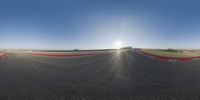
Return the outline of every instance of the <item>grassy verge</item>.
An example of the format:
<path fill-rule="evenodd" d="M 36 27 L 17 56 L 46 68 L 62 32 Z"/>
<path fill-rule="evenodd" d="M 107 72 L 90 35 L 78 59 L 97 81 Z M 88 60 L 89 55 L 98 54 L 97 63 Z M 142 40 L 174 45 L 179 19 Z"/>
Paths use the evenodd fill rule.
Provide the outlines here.
<path fill-rule="evenodd" d="M 177 50 L 170 51 L 166 50 L 152 49 L 142 49 L 142 51 L 150 54 L 164 57 L 167 57 L 180 58 L 193 57 L 200 56 L 200 52 L 199 51 L 197 52 L 192 52 L 188 50 L 178 51 L 179 50 L 175 51 Z"/>

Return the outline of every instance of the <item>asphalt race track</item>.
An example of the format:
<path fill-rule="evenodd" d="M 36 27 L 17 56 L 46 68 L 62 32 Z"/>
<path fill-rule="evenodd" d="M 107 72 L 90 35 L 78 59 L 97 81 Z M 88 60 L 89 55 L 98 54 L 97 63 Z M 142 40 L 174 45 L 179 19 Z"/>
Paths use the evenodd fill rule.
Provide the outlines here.
<path fill-rule="evenodd" d="M 127 51 L 116 52 L 100 55 L 80 57 L 71 58 L 63 57 L 56 57 L 34 56 L 29 54 L 17 53 L 10 53 L 5 57 L 0 59 L 0 99 L 3 100 L 199 100 L 200 96 L 198 96 L 200 93 L 200 61 L 179 62 L 161 61 L 149 58 L 136 52 L 135 50 L 125 50 Z"/>

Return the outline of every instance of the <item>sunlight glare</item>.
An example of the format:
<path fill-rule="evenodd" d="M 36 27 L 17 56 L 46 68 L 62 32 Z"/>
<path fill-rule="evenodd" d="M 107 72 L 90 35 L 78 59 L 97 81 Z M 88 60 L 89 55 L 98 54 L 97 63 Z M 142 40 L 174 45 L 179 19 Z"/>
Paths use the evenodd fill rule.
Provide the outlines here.
<path fill-rule="evenodd" d="M 115 43 L 115 47 L 118 49 L 120 49 L 122 46 L 122 42 L 120 41 L 116 41 Z"/>

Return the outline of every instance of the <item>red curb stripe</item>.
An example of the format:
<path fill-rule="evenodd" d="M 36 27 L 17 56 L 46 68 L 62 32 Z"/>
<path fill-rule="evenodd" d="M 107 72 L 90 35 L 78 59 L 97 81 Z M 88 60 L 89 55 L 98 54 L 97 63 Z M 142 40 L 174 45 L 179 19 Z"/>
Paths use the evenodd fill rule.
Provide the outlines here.
<path fill-rule="evenodd" d="M 46 56 L 59 57 L 76 57 L 89 56 L 99 55 L 106 54 L 110 54 L 108 53 L 90 53 L 76 54 L 54 54 L 40 53 L 31 53 L 32 55 L 41 56 Z"/>
<path fill-rule="evenodd" d="M 7 53 L 4 53 L 4 54 L 0 56 L 0 58 L 5 58 L 3 57 L 7 56 Z"/>
<path fill-rule="evenodd" d="M 200 56 L 193 57 L 179 58 L 167 57 L 159 56 L 147 53 L 143 51 L 139 50 L 140 52 L 147 56 L 151 56 L 152 57 L 153 55 L 153 58 L 161 60 L 175 61 L 185 61 L 198 60 L 200 59 Z"/>

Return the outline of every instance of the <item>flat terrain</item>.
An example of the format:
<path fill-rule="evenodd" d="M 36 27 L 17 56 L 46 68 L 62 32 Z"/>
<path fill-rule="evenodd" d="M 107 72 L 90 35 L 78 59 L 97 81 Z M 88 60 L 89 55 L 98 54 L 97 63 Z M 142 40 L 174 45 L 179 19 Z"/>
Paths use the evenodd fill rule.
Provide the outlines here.
<path fill-rule="evenodd" d="M 17 53 L 11 53 L 6 57 L 0 59 L 0 99 L 3 100 L 199 100 L 200 86 L 200 61 L 180 62 L 174 62 L 155 60 L 139 54 L 134 50 L 129 50 L 125 51 L 116 51 L 112 53 L 100 55 L 80 57 L 71 58 L 63 57 L 56 57 L 34 56 L 29 54 Z"/>
<path fill-rule="evenodd" d="M 147 53 L 159 56 L 166 57 L 181 58 L 189 57 L 193 57 L 200 56 L 200 52 L 196 52 L 198 51 L 195 52 L 192 52 L 188 50 L 189 51 L 185 50 L 182 52 L 176 52 L 178 53 L 174 52 L 168 52 L 165 50 L 151 49 L 143 49 L 141 50 Z"/>

